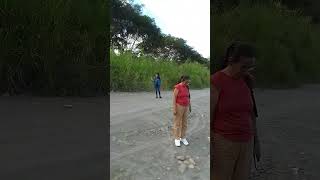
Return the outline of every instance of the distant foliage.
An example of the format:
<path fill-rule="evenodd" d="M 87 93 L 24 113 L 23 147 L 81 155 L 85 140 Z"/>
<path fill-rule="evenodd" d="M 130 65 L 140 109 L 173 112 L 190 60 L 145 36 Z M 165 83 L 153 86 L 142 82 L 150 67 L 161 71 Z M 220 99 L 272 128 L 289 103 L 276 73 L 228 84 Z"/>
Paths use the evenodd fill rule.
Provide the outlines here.
<path fill-rule="evenodd" d="M 138 4 L 130 3 L 126 1 L 120 0 L 112 0 L 111 12 L 111 27 L 110 31 L 111 35 L 111 44 L 113 48 L 122 51 L 133 51 L 139 54 L 149 55 L 154 57 L 164 59 L 162 58 L 174 60 L 179 63 L 184 63 L 188 59 L 193 62 L 198 62 L 205 65 L 209 65 L 208 57 L 204 57 L 200 54 L 193 48 L 187 44 L 185 40 L 181 38 L 174 37 L 170 35 L 163 34 L 160 29 L 156 24 L 154 20 L 150 17 L 142 14 L 142 6 Z"/>
<path fill-rule="evenodd" d="M 98 92 L 107 92 L 107 58 L 109 38 L 109 0 L 71 0 L 67 1 L 59 0 L 0 0 L 0 93 L 8 91 L 11 94 L 16 94 L 28 92 L 32 92 L 38 95 L 93 95 Z"/>
<path fill-rule="evenodd" d="M 140 57 L 137 57 L 130 53 L 126 53 L 118 55 L 111 53 L 111 91 L 150 91 L 154 88 L 152 80 L 155 74 L 159 72 L 161 77 L 162 83 L 162 88 L 166 90 L 172 90 L 173 86 L 177 83 L 181 75 L 186 74 L 191 77 L 191 88 L 196 89 L 204 88 L 209 87 L 209 69 L 198 63 L 185 63 L 181 65 L 164 59 L 156 60 L 151 57 L 144 56 Z"/>
<path fill-rule="evenodd" d="M 257 68 L 256 72 L 257 82 L 259 86 L 268 87 L 296 87 L 303 83 L 307 83 L 320 82 L 320 53 L 319 49 L 320 45 L 320 31 L 318 26 L 311 24 L 311 18 L 305 17 L 298 11 L 290 10 L 279 3 L 259 3 L 253 5 L 243 4 L 222 13 L 213 15 L 214 23 L 213 30 L 214 36 L 211 49 L 213 49 L 211 56 L 215 60 L 213 68 L 215 69 L 219 67 L 219 60 L 224 56 L 224 52 L 226 48 L 232 41 L 237 40 L 245 41 L 254 44 L 257 49 Z"/>

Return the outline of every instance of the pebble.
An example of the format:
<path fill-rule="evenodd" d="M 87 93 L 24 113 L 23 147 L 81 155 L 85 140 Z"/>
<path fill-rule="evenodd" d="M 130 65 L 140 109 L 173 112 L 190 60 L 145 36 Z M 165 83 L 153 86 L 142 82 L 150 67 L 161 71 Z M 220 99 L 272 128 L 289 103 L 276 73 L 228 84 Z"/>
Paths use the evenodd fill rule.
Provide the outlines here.
<path fill-rule="evenodd" d="M 194 160 L 191 158 L 190 157 L 189 162 L 194 165 L 196 164 Z"/>
<path fill-rule="evenodd" d="M 196 159 L 199 160 L 200 158 L 201 157 L 197 156 Z"/>
<path fill-rule="evenodd" d="M 172 169 L 169 167 L 165 168 L 169 171 Z"/>
<path fill-rule="evenodd" d="M 187 160 L 182 161 L 185 163 L 183 164 L 189 165 L 191 163 Z"/>
<path fill-rule="evenodd" d="M 116 137 L 114 136 L 112 136 L 112 141 L 116 141 Z"/>
<path fill-rule="evenodd" d="M 298 173 L 299 168 L 292 168 L 294 176 L 295 175 L 299 174 Z"/>
<path fill-rule="evenodd" d="M 65 108 L 72 108 L 74 106 L 70 105 L 64 105 Z"/>
<path fill-rule="evenodd" d="M 188 155 L 185 157 L 188 159 L 192 158 Z"/>
<path fill-rule="evenodd" d="M 179 167 L 179 171 L 182 173 L 184 173 L 186 169 L 187 166 L 185 164 L 181 164 Z"/>
<path fill-rule="evenodd" d="M 176 159 L 183 161 L 185 160 L 185 157 L 183 156 L 176 156 Z"/>
<path fill-rule="evenodd" d="M 192 165 L 191 163 L 188 167 L 191 169 L 195 168 L 194 167 L 193 163 Z"/>

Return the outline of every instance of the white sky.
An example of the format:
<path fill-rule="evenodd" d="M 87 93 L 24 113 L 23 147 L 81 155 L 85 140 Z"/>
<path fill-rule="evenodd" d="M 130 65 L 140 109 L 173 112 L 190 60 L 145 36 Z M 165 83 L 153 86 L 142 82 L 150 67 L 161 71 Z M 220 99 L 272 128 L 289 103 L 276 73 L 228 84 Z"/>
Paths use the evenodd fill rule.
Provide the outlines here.
<path fill-rule="evenodd" d="M 136 3 L 144 5 L 143 12 L 144 14 L 150 16 L 148 17 L 154 18 L 157 25 L 163 33 L 171 35 L 186 40 L 187 44 L 192 47 L 202 55 L 203 57 L 208 58 L 210 55 L 210 0 L 135 0 Z"/>

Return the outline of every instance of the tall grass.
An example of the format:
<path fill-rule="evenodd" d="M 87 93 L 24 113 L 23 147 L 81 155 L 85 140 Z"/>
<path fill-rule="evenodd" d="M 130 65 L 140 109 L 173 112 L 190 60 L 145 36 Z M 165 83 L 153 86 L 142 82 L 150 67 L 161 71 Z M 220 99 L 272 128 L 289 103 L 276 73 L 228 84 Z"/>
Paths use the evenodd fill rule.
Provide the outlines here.
<path fill-rule="evenodd" d="M 0 85 L 1 83 L 0 93 L 7 91 L 12 94 L 31 92 L 35 94 L 52 95 L 88 95 L 100 91 L 107 91 L 107 64 L 106 58 L 109 39 L 108 35 L 109 21 L 108 0 L 30 0 L 26 1 L 20 0 L 0 0 Z"/>
<path fill-rule="evenodd" d="M 118 56 L 117 54 L 111 53 L 111 69 L 110 67 L 111 75 L 111 82 L 110 86 L 112 91 L 150 91 L 153 89 L 153 85 L 152 78 L 156 73 L 160 73 L 162 81 L 162 88 L 166 90 L 171 90 L 176 83 L 179 79 L 181 75 L 186 74 L 191 77 L 191 88 L 196 89 L 204 88 L 209 86 L 209 69 L 197 63 L 186 63 L 181 65 L 171 62 L 164 60 L 155 60 L 151 58 L 147 57 L 136 57 L 129 53 L 125 53 Z"/>
<path fill-rule="evenodd" d="M 214 33 L 213 44 L 213 50 L 211 57 L 216 60 L 222 57 L 227 46 L 234 40 L 238 40 L 250 42 L 257 48 L 257 69 L 256 74 L 258 86 L 266 87 L 296 87 L 303 83 L 309 83 L 320 82 L 320 52 L 318 49 L 320 46 L 320 32 L 318 26 L 310 24 L 310 18 L 302 16 L 298 11 L 289 10 L 280 4 L 276 3 L 262 4 L 261 3 L 253 6 L 241 5 L 220 15 L 214 15 L 214 24 L 213 29 Z"/>

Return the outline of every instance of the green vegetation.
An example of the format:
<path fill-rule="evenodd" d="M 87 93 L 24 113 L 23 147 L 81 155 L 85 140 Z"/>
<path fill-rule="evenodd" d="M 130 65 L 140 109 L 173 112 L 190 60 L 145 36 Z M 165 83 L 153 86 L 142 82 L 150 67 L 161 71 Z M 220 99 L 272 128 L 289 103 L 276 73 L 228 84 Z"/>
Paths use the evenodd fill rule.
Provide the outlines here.
<path fill-rule="evenodd" d="M 221 11 L 217 11 L 213 16 L 214 24 L 212 32 L 214 36 L 211 49 L 213 49 L 211 56 L 215 61 L 214 68 L 220 67 L 217 60 L 223 58 L 225 48 L 234 40 L 238 40 L 252 43 L 257 48 L 257 67 L 256 74 L 258 86 L 275 88 L 282 87 L 296 87 L 303 83 L 316 83 L 320 82 L 320 53 L 319 49 L 320 45 L 320 31 L 318 25 L 312 23 L 312 18 L 306 17 L 299 11 L 290 10 L 279 3 L 262 3 L 260 2 L 255 4 L 241 3 L 233 8 Z"/>
<path fill-rule="evenodd" d="M 110 78 L 111 86 L 111 90 L 116 91 L 144 91 L 153 89 L 153 85 L 152 78 L 155 74 L 155 73 L 159 72 L 162 80 L 162 88 L 168 90 L 172 90 L 174 85 L 176 84 L 179 79 L 181 75 L 186 74 L 191 77 L 191 88 L 195 89 L 209 87 L 209 69 L 198 63 L 186 63 L 179 65 L 177 63 L 164 59 L 156 60 L 151 57 L 144 56 L 142 57 L 137 57 L 130 53 L 125 53 L 118 56 L 111 52 L 111 80 Z"/>
<path fill-rule="evenodd" d="M 26 1 L 16 0 L 0 0 L 0 94 L 7 91 L 11 94 L 16 94 L 29 92 L 38 95 L 93 95 L 99 92 L 107 92 L 107 58 L 109 38 L 109 0 L 71 0 L 67 1 L 59 0 L 30 0 Z"/>
<path fill-rule="evenodd" d="M 115 53 L 111 53 L 110 59 L 111 63 L 111 72 L 110 87 L 112 91 L 149 91 L 154 89 L 153 85 L 152 78 L 158 71 L 162 79 L 162 88 L 166 90 L 172 90 L 174 85 L 177 83 L 181 75 L 186 74 L 190 75 L 192 81 L 191 88 L 200 88 L 209 87 L 209 60 L 203 57 L 191 47 L 187 45 L 186 40 L 161 33 L 160 29 L 155 23 L 153 19 L 142 14 L 142 6 L 128 1 L 120 0 L 112 0 L 112 12 L 111 35 L 111 48 L 117 50 L 121 54 L 117 56 Z"/>
<path fill-rule="evenodd" d="M 197 62 L 209 66 L 209 62 L 208 57 L 203 58 L 200 54 L 187 44 L 185 40 L 181 38 L 174 37 L 170 35 L 163 34 L 160 29 L 155 23 L 154 19 L 142 14 L 142 6 L 138 4 L 130 3 L 126 1 L 122 0 L 112 0 L 112 18 L 110 35 L 111 37 L 111 44 L 112 48 L 122 51 L 132 51 L 137 54 L 142 54 L 151 56 L 156 58 L 165 59 L 170 59 L 179 63 L 184 63 L 188 59 L 192 62 Z"/>

